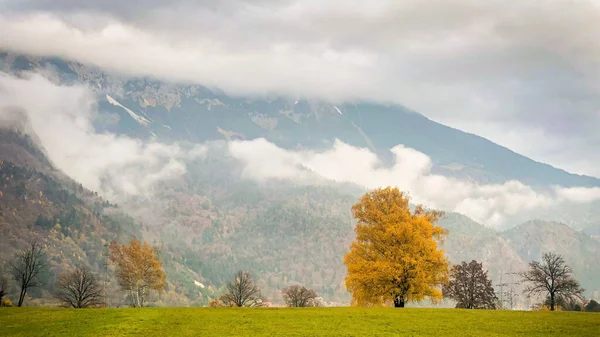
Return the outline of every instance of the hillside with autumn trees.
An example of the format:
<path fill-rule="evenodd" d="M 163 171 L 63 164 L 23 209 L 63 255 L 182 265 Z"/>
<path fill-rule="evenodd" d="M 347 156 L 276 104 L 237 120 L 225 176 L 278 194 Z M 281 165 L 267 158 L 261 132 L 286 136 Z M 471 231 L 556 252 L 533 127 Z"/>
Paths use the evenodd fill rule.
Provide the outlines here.
<path fill-rule="evenodd" d="M 39 239 L 44 251 L 43 262 L 47 266 L 39 277 L 44 286 L 31 289 L 29 305 L 47 305 L 55 303 L 51 294 L 55 289 L 59 275 L 80 263 L 89 265 L 104 278 L 104 266 L 107 259 L 108 243 L 112 241 L 124 242 L 133 237 L 140 237 L 142 232 L 134 220 L 117 206 L 102 198 L 97 193 L 86 189 L 54 168 L 41 149 L 32 141 L 31 137 L 15 129 L 0 129 L 0 259 L 5 265 L 17 250 L 25 248 L 32 239 Z M 180 304 L 189 303 L 190 299 L 183 295 L 184 290 L 170 282 L 164 298 L 172 304 Z M 115 279 L 109 276 L 109 302 L 117 306 L 124 302 L 123 296 L 114 291 L 118 288 Z M 180 268 L 178 263 L 170 259 L 168 251 L 163 254 L 171 271 Z M 18 288 L 16 284 L 11 284 L 8 296 L 14 299 L 14 293 Z M 197 277 L 191 270 L 185 269 L 192 277 Z M 6 266 L 3 271 L 8 272 Z"/>
<path fill-rule="evenodd" d="M 355 237 L 352 207 L 365 191 L 357 186 L 326 181 L 311 186 L 285 181 L 259 182 L 243 178 L 243 167 L 236 161 L 215 151 L 203 157 L 188 160 L 188 170 L 182 179 L 160 183 L 151 197 L 139 196 L 117 205 L 69 178 L 54 167 L 35 138 L 13 128 L 0 131 L 0 253 L 6 261 L 15 250 L 25 246 L 29 238 L 39 237 L 44 244 L 50 269 L 42 276 L 46 285 L 29 293 L 29 305 L 53 305 L 52 293 L 60 274 L 82 260 L 109 283 L 109 306 L 127 306 L 126 295 L 119 289 L 114 263 L 106 271 L 108 244 L 113 240 L 123 244 L 135 237 L 155 247 L 166 274 L 165 291 L 151 293 L 148 299 L 149 306 L 203 306 L 222 295 L 227 283 L 239 269 L 251 272 L 266 302 L 283 304 L 282 289 L 299 283 L 317 292 L 327 305 L 347 305 L 352 300 L 344 282 L 348 272 L 343 259 Z M 600 273 L 600 242 L 570 228 L 539 221 L 523 225 L 529 238 L 521 241 L 514 231 L 498 232 L 457 213 L 448 213 L 435 223 L 449 233 L 441 246 L 452 264 L 475 259 L 486 267 L 497 291 L 516 293 L 521 289 L 517 286 L 498 288 L 497 284 L 510 280 L 509 273 L 522 270 L 530 260 L 538 258 L 543 250 L 550 249 L 566 254 L 589 297 L 598 296 L 597 280 Z M 522 296 L 511 305 L 528 305 L 529 301 Z M 571 239 L 547 241 L 560 230 L 561 237 Z M 418 306 L 430 306 L 427 301 L 410 304 Z M 452 302 L 444 301 L 440 305 L 453 306 Z M 537 242 L 549 242 L 545 245 L 531 244 Z"/>

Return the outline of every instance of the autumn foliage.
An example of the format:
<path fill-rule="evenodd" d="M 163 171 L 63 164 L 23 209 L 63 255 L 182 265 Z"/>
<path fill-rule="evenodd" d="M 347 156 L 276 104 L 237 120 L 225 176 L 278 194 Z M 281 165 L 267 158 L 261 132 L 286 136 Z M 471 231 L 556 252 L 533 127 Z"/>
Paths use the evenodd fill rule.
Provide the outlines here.
<path fill-rule="evenodd" d="M 117 279 L 120 286 L 126 291 L 130 297 L 131 303 L 133 307 L 143 307 L 147 301 L 150 290 L 153 290 L 161 292 L 165 287 L 166 276 L 162 268 L 162 262 L 159 261 L 154 250 L 147 242 L 141 243 L 137 240 L 133 239 L 128 246 L 124 245 L 121 246 L 113 241 L 110 246 L 110 260 L 117 265 Z"/>
<path fill-rule="evenodd" d="M 355 230 L 357 239 L 351 244 L 350 252 L 345 255 L 344 262 L 349 270 L 345 280 L 346 286 L 352 297 L 353 304 L 363 306 L 386 305 L 393 301 L 395 307 L 403 307 L 408 301 L 417 301 L 428 298 L 435 302 L 442 300 L 442 293 L 438 287 L 448 281 L 448 262 L 443 250 L 438 249 L 438 241 L 442 240 L 447 231 L 433 224 L 443 213 L 427 210 L 418 205 L 412 214 L 410 210 L 408 197 L 397 189 L 388 187 L 384 189 L 377 189 L 367 193 L 352 207 L 353 215 L 358 221 Z"/>

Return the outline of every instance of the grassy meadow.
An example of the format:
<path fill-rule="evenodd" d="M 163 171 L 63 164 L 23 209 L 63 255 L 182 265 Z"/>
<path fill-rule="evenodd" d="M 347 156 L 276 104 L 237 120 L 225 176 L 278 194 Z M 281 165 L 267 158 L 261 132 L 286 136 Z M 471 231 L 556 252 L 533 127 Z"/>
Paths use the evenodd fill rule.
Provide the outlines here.
<path fill-rule="evenodd" d="M 197 336 L 418 336 L 598 336 L 600 332 L 600 313 L 556 312 L 490 311 L 449 309 L 337 308 L 269 308 L 259 309 L 229 308 L 155 308 L 133 309 L 86 309 L 82 310 L 42 308 L 0 308 L 0 336 Z"/>

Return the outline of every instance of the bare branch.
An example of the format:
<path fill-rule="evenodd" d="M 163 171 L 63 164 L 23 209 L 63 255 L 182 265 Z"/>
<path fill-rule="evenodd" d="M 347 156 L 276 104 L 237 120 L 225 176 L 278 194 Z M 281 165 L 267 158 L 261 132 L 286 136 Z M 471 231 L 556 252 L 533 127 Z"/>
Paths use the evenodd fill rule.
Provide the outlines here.
<path fill-rule="evenodd" d="M 13 261 L 9 262 L 14 277 L 20 287 L 20 291 L 18 305 L 20 307 L 22 306 L 26 293 L 29 288 L 38 287 L 42 285 L 39 275 L 46 267 L 43 261 L 43 250 L 41 244 L 37 239 L 31 240 L 27 249 L 17 252 Z"/>
<path fill-rule="evenodd" d="M 520 274 L 524 282 L 530 283 L 525 287 L 524 291 L 529 297 L 546 293 L 550 301 L 550 309 L 555 311 L 555 305 L 558 300 L 566 301 L 578 298 L 580 298 L 584 290 L 572 276 L 572 269 L 566 265 L 563 257 L 555 253 L 544 253 L 541 262 L 533 261 L 529 263 L 529 269 Z"/>
<path fill-rule="evenodd" d="M 54 294 L 57 299 L 62 302 L 65 306 L 75 308 L 84 308 L 100 306 L 104 304 L 102 293 L 103 290 L 95 274 L 90 271 L 87 267 L 82 266 L 78 266 L 75 270 L 61 275 L 58 282 L 58 291 Z"/>
<path fill-rule="evenodd" d="M 220 297 L 221 301 L 230 306 L 245 307 L 252 307 L 259 306 L 262 301 L 259 288 L 254 283 L 251 274 L 241 270 L 236 273 L 235 279 L 227 284 L 227 292 Z"/>
<path fill-rule="evenodd" d="M 307 289 L 306 287 L 298 285 L 293 285 L 288 287 L 281 290 L 284 301 L 289 307 L 306 307 L 315 305 L 315 301 L 318 295 L 315 291 L 311 289 Z"/>

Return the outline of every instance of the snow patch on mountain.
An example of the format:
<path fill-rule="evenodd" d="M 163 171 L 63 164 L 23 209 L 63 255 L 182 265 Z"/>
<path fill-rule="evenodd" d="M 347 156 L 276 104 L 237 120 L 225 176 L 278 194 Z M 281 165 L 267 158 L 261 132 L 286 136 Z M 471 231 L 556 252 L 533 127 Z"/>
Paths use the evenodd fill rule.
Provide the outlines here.
<path fill-rule="evenodd" d="M 334 105 L 333 107 L 335 108 L 340 115 L 343 115 L 339 108 L 338 107 Z"/>
<path fill-rule="evenodd" d="M 206 105 L 207 109 L 210 111 L 211 111 L 213 107 L 226 106 L 228 106 L 226 104 L 221 101 L 217 98 L 213 99 L 209 99 L 205 98 L 206 99 L 195 99 L 197 103 Z"/>
<path fill-rule="evenodd" d="M 146 126 L 150 124 L 151 122 L 150 120 L 137 114 L 130 109 L 124 106 L 116 100 L 110 96 L 111 95 L 106 94 L 106 97 L 109 103 L 115 106 L 121 107 L 122 108 L 135 120 L 141 125 Z"/>

